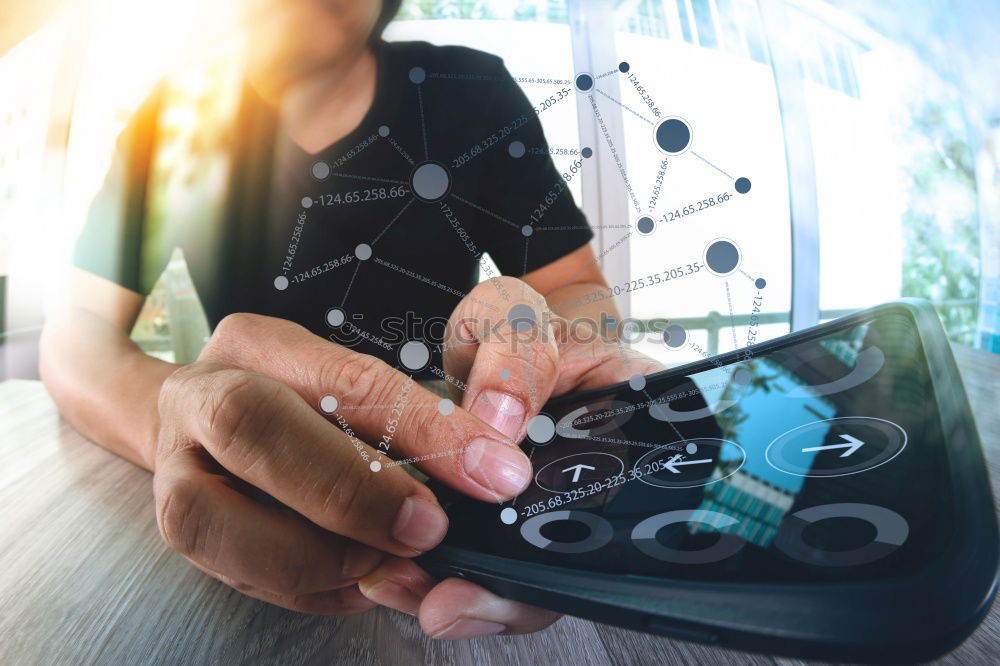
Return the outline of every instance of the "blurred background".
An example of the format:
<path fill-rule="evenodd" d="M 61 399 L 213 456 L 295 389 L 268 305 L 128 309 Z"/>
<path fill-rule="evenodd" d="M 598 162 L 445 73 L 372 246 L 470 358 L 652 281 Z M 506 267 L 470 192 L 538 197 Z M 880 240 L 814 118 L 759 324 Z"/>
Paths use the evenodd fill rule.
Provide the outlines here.
<path fill-rule="evenodd" d="M 1000 353 L 1000 48 L 1000 3 L 970 0 L 883 1 L 845 0 L 406 0 L 385 38 L 470 46 L 502 56 L 514 77 L 570 79 L 579 71 L 606 72 L 624 60 L 664 114 L 684 117 L 692 126 L 698 153 L 729 174 L 751 178 L 752 194 L 631 238 L 601 259 L 610 284 L 621 284 L 685 261 L 718 236 L 733 238 L 743 251 L 743 271 L 766 279 L 759 338 L 773 337 L 901 296 L 920 296 L 934 302 L 954 342 Z M 146 193 L 139 204 L 156 224 L 213 215 L 226 186 L 242 56 L 247 48 L 233 23 L 233 2 L 126 0 L 5 0 L 0 26 L 0 379 L 37 376 L 37 342 L 47 303 L 58 297 L 73 245 L 110 163 L 117 135 L 156 86 L 154 146 L 143 147 L 143 162 L 132 178 L 142 179 Z M 682 324 L 702 350 L 716 354 L 741 345 L 755 305 L 751 290 L 722 290 L 720 282 L 707 280 L 621 294 L 617 302 L 623 314 L 635 320 L 634 345 L 670 364 L 694 360 L 695 351 L 666 349 L 657 333 L 666 321 Z M 572 104 L 558 104 L 541 117 L 558 168 L 565 170 L 585 145 L 596 154 L 570 188 L 593 225 L 633 223 L 634 211 L 585 95 Z M 151 293 L 133 335 L 146 350 L 167 360 L 192 360 L 208 332 L 181 256 L 176 256 Z M 611 100 L 597 100 L 639 199 L 648 200 L 663 156 L 654 149 L 648 126 Z M 732 183 L 694 157 L 672 158 L 656 210 L 676 210 L 730 187 Z M 627 77 L 612 76 L 606 88 L 634 110 L 646 108 Z M 623 235 L 600 227 L 593 242 L 599 255 Z M 520 84 L 535 103 L 551 94 L 551 87 Z"/>

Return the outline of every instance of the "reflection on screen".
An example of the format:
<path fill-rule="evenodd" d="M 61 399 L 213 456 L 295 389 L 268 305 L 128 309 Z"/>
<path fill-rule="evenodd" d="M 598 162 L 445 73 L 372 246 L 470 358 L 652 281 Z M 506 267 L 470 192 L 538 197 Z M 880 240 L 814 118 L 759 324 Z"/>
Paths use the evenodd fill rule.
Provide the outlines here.
<path fill-rule="evenodd" d="M 643 390 L 623 390 L 564 405 L 550 413 L 557 435 L 546 444 L 524 441 L 535 470 L 535 482 L 518 498 L 499 507 L 466 500 L 445 502 L 453 523 L 448 542 L 512 558 L 588 570 L 652 575 L 666 578 L 771 582 L 887 577 L 917 570 L 941 552 L 949 539 L 951 497 L 939 423 L 922 348 L 913 322 L 902 314 L 890 314 L 776 351 L 690 375 L 648 380 Z"/>

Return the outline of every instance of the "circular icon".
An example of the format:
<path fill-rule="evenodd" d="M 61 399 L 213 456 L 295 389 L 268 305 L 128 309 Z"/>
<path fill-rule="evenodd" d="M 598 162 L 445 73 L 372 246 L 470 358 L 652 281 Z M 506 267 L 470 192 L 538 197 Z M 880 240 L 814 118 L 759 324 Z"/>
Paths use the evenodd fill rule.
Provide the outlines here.
<path fill-rule="evenodd" d="M 644 455 L 635 463 L 633 470 L 640 481 L 649 485 L 664 488 L 690 488 L 708 485 L 729 477 L 742 467 L 746 458 L 746 452 L 737 444 L 728 440 L 712 438 L 690 438 L 656 448 Z"/>
<path fill-rule="evenodd" d="M 675 524 L 700 523 L 708 525 L 717 530 L 737 524 L 737 519 L 715 511 L 687 509 L 671 511 L 650 517 L 637 524 L 632 531 L 632 540 L 635 546 L 646 555 L 665 562 L 681 564 L 707 564 L 726 559 L 742 549 L 745 543 L 743 539 L 732 534 L 719 533 L 719 537 L 715 544 L 706 548 L 697 550 L 686 550 L 667 547 L 657 540 L 657 534 L 662 528 Z M 685 527 L 683 533 L 688 533 Z"/>
<path fill-rule="evenodd" d="M 870 417 L 840 417 L 803 424 L 784 433 L 771 442 L 765 452 L 765 458 L 772 467 L 782 472 L 803 477 L 832 477 L 849 475 L 872 469 L 888 462 L 897 456 L 906 447 L 907 435 L 903 429 L 892 421 Z"/>
<path fill-rule="evenodd" d="M 676 116 L 670 116 L 661 120 L 654 126 L 653 135 L 655 146 L 660 152 L 670 155 L 678 155 L 687 151 L 691 144 L 693 134 L 690 124 L 683 118 Z"/>
<path fill-rule="evenodd" d="M 721 277 L 725 277 L 735 272 L 741 263 L 741 253 L 738 246 L 732 240 L 725 238 L 717 238 L 706 246 L 703 255 L 703 261 L 709 272 Z"/>
<path fill-rule="evenodd" d="M 545 413 L 539 413 L 528 421 L 526 432 L 527 439 L 537 446 L 542 446 L 549 443 L 554 439 L 556 432 L 556 425 L 553 419 Z"/>
<path fill-rule="evenodd" d="M 624 470 L 624 464 L 620 458 L 611 454 L 596 452 L 589 452 L 569 455 L 553 461 L 545 465 L 536 473 L 535 482 L 541 488 L 549 492 L 558 493 L 566 492 L 591 483 L 603 481 L 609 477 L 621 474 Z"/>
<path fill-rule="evenodd" d="M 801 510 L 787 516 L 774 541 L 774 546 L 790 557 L 811 564 L 830 566 L 854 566 L 869 563 L 887 556 L 905 542 L 909 532 L 907 521 L 896 512 L 876 505 L 860 503 L 837 503 L 816 506 Z M 851 518 L 865 521 L 876 527 L 876 534 L 871 542 L 858 548 L 847 550 L 831 550 L 811 546 L 803 539 L 803 532 L 810 525 L 830 518 Z"/>
<path fill-rule="evenodd" d="M 611 541 L 614 535 L 614 530 L 608 521 L 597 515 L 581 511 L 560 510 L 551 511 L 534 516 L 523 523 L 520 530 L 522 536 L 528 543 L 545 550 L 561 553 L 583 553 L 598 549 Z M 590 532 L 586 538 L 578 541 L 555 541 L 546 537 L 541 534 L 541 528 L 551 522 L 572 521 L 581 523 L 589 528 Z"/>

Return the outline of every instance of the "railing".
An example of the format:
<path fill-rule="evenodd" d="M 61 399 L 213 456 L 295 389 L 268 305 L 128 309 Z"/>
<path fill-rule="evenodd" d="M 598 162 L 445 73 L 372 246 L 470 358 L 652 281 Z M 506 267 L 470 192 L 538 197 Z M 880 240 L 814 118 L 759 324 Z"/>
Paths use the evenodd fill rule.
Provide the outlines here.
<path fill-rule="evenodd" d="M 688 331 L 697 331 L 704 330 L 708 333 L 707 352 L 712 355 L 719 354 L 719 336 L 722 329 L 734 326 L 749 326 L 753 315 L 746 313 L 731 315 L 710 311 L 707 316 L 665 319 L 661 318 L 633 320 L 634 332 L 661 332 L 669 325 L 679 325 Z M 975 309 L 978 305 L 977 299 L 953 299 L 931 302 L 939 310 L 968 308 Z M 759 325 L 789 323 L 789 312 L 762 312 L 755 315 Z M 857 312 L 860 308 L 849 308 L 847 309 L 828 309 L 819 311 L 819 321 L 826 321 Z"/>

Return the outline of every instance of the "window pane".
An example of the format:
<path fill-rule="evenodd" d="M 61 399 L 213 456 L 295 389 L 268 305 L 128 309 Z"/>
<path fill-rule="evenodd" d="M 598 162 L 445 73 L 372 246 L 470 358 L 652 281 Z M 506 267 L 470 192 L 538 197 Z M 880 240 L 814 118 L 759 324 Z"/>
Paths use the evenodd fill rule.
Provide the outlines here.
<path fill-rule="evenodd" d="M 744 0 L 737 4 L 750 55 L 753 60 L 762 63 L 768 63 L 768 58 L 759 13 L 755 2 Z"/>
<path fill-rule="evenodd" d="M 977 199 L 973 161 L 960 100 L 955 91 L 924 66 L 914 53 L 876 34 L 848 35 L 835 33 L 828 25 L 803 20 L 799 44 L 819 42 L 857 44 L 864 40 L 864 48 L 837 48 L 837 79 L 843 83 L 844 91 L 807 81 L 805 91 L 816 171 L 820 236 L 820 306 L 824 318 L 905 296 L 919 296 L 935 301 L 951 338 L 971 345 L 975 335 L 979 273 L 979 249 Z"/>
<path fill-rule="evenodd" d="M 690 20 L 690 16 L 688 10 L 687 0 L 676 0 L 677 7 L 680 20 L 681 28 L 684 40 L 689 43 L 693 42 Z"/>
<path fill-rule="evenodd" d="M 770 65 L 677 40 L 665 40 L 619 32 L 614 41 L 618 59 L 629 63 L 629 73 L 616 75 L 622 103 L 637 113 L 623 110 L 625 168 L 642 212 L 637 214 L 630 198 L 626 204 L 635 231 L 630 239 L 630 279 L 644 282 L 629 286 L 631 316 L 662 332 L 666 318 L 688 330 L 688 342 L 679 349 L 669 348 L 655 331 L 636 347 L 670 364 L 697 359 L 699 352 L 718 353 L 747 345 L 751 313 L 762 321 L 754 329 L 757 341 L 788 332 L 787 314 L 790 305 L 789 214 L 786 165 L 779 109 Z M 647 92 L 661 118 L 681 116 L 693 130 L 690 149 L 673 157 L 658 150 L 653 131 L 657 119 L 641 95 L 638 85 Z M 702 270 L 689 274 L 687 264 L 704 262 L 705 248 L 718 238 L 730 239 L 739 249 L 742 263 L 735 272 L 723 278 Z M 643 214 L 656 219 L 654 232 L 645 236 L 634 223 Z M 735 191 L 734 178 L 748 177 L 752 188 L 745 195 Z M 614 102 L 598 95 L 602 114 L 618 109 Z M 766 281 L 755 314 L 756 278 Z M 655 196 L 660 167 L 666 159 L 667 166 Z"/>
<path fill-rule="evenodd" d="M 718 42 L 709 4 L 709 0 L 692 0 L 691 4 L 694 14 L 699 42 L 703 47 L 718 48 Z"/>

